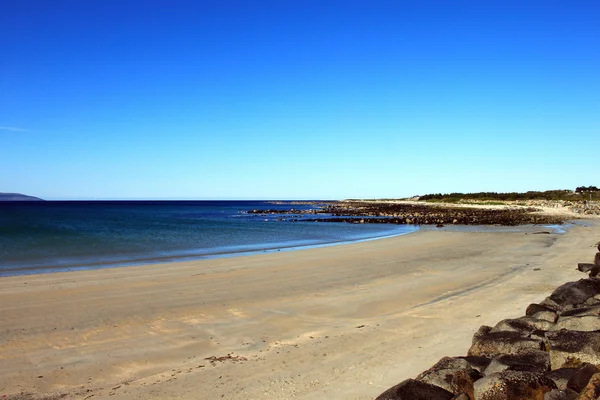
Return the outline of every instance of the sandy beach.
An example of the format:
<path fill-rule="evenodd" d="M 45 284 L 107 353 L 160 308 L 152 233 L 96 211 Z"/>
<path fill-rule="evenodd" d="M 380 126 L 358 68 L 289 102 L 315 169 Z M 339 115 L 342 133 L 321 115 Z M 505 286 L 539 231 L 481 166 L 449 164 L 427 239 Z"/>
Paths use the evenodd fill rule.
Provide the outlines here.
<path fill-rule="evenodd" d="M 32 392 L 35 396 L 67 394 L 64 398 L 90 399 L 372 399 L 387 388 L 432 366 L 440 357 L 466 354 L 474 331 L 482 324 L 494 325 L 500 319 L 522 315 L 527 304 L 544 299 L 558 284 L 586 277 L 576 270 L 577 262 L 589 262 L 600 237 L 600 223 L 594 220 L 574 225 L 566 234 L 548 233 L 544 227 L 474 232 L 450 227 L 439 230 L 426 228 L 409 235 L 353 244 L 247 256 L 157 265 L 0 278 L 0 397 Z"/>

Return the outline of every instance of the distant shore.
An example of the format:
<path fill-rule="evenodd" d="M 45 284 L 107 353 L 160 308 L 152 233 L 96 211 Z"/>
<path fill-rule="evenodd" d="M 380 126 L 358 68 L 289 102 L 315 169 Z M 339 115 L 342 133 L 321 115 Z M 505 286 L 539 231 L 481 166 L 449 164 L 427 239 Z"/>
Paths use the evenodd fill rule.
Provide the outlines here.
<path fill-rule="evenodd" d="M 85 398 L 142 399 L 252 398 L 287 399 L 371 399 L 392 385 L 427 368 L 444 355 L 465 354 L 476 328 L 521 313 L 523 306 L 544 297 L 559 284 L 580 276 L 573 266 L 588 259 L 591 247 L 600 235 L 600 223 L 594 220 L 572 226 L 566 234 L 533 235 L 546 229 L 534 226 L 473 232 L 448 229 L 424 229 L 410 235 L 346 245 L 240 257 L 111 269 L 0 278 L 0 327 L 4 340 L 0 344 L 0 394 L 65 395 L 65 399 Z"/>
<path fill-rule="evenodd" d="M 432 225 L 441 226 L 446 224 L 461 225 L 498 225 L 513 226 L 531 224 L 561 224 L 569 220 L 584 218 L 600 218 L 600 209 L 594 205 L 561 201 L 548 201 L 540 200 L 504 202 L 485 202 L 463 201 L 454 203 L 440 202 L 430 202 L 411 200 L 344 200 L 344 201 L 321 204 L 311 210 L 299 210 L 292 208 L 286 210 L 258 209 L 247 212 L 252 214 L 267 215 L 285 215 L 285 221 L 339 222 L 369 224 L 393 224 Z"/>

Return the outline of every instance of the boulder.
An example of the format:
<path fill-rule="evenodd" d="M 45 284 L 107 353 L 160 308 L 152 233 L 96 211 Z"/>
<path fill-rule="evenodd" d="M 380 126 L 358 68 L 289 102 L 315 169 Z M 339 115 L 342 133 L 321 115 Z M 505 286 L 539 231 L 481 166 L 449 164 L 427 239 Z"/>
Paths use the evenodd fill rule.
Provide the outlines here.
<path fill-rule="evenodd" d="M 570 305 L 576 305 L 581 304 L 590 298 L 600 293 L 600 280 L 593 278 L 586 279 L 582 279 L 576 282 L 569 282 L 560 286 L 551 294 L 550 299 L 560 306 L 564 308 Z"/>
<path fill-rule="evenodd" d="M 544 394 L 556 388 L 555 383 L 541 373 L 517 371 L 505 371 L 503 372 L 495 373 L 476 381 L 474 386 L 475 400 L 533 400 L 531 399 L 543 400 Z"/>
<path fill-rule="evenodd" d="M 434 385 L 442 388 L 456 395 L 463 393 L 468 394 L 472 399 L 473 395 L 473 384 L 476 380 L 481 378 L 482 374 L 478 371 L 472 368 L 467 360 L 460 358 L 456 358 L 444 357 L 432 367 L 418 376 L 416 380 Z"/>
<path fill-rule="evenodd" d="M 593 375 L 586 386 L 581 392 L 578 400 L 597 400 L 600 396 L 600 373 L 596 373 L 598 374 Z"/>
<path fill-rule="evenodd" d="M 480 327 L 480 331 L 474 336 L 472 345 L 468 352 L 468 356 L 475 356 L 492 357 L 499 354 L 519 354 L 530 353 L 531 351 L 542 350 L 543 344 L 541 339 L 529 337 L 519 332 L 511 331 L 506 331 L 482 333 Z"/>
<path fill-rule="evenodd" d="M 556 321 L 557 317 L 557 313 L 553 311 L 542 311 L 535 313 L 532 317 L 540 320 L 544 320 L 553 323 Z"/>
<path fill-rule="evenodd" d="M 554 381 L 558 389 L 567 389 L 567 384 L 569 380 L 578 370 L 578 368 L 560 368 L 546 373 L 544 375 Z"/>
<path fill-rule="evenodd" d="M 567 388 L 579 393 L 585 388 L 593 375 L 600 372 L 598 368 L 592 364 L 586 363 L 580 368 L 574 374 L 567 383 Z"/>
<path fill-rule="evenodd" d="M 471 367 L 479 372 L 483 375 L 486 368 L 487 368 L 491 361 L 491 359 L 487 357 L 475 356 L 465 356 L 463 357 L 458 357 L 465 360 L 469 363 Z"/>
<path fill-rule="evenodd" d="M 584 316 L 562 317 L 561 315 L 556 323 L 551 330 L 555 330 L 555 331 L 563 329 L 575 331 L 595 331 L 600 330 L 600 316 Z"/>
<path fill-rule="evenodd" d="M 524 354 L 514 355 L 501 355 L 494 357 L 485 371 L 484 376 L 507 370 L 518 371 L 541 372 L 546 372 L 550 370 L 550 364 L 549 353 L 539 350 Z"/>
<path fill-rule="evenodd" d="M 571 331 L 563 330 L 561 331 L 550 331 L 546 333 L 547 345 L 550 357 L 550 361 L 552 370 L 576 365 L 585 362 L 597 365 L 600 364 L 600 332 Z"/>
<path fill-rule="evenodd" d="M 546 297 L 541 303 L 540 301 L 540 305 L 544 306 L 557 312 L 561 312 L 565 307 L 557 303 L 549 297 Z"/>
<path fill-rule="evenodd" d="M 589 276 L 590 278 L 597 277 L 600 273 L 600 265 L 597 265 L 595 266 L 589 270 Z"/>
<path fill-rule="evenodd" d="M 543 400 L 577 400 L 579 395 L 578 393 L 570 389 L 554 389 L 544 394 Z"/>
<path fill-rule="evenodd" d="M 412 379 L 408 379 L 387 390 L 377 397 L 376 400 L 451 400 L 454 396 L 451 392 L 436 386 L 423 382 Z"/>
<path fill-rule="evenodd" d="M 596 304 L 591 304 L 589 305 L 568 310 L 561 313 L 561 317 L 586 316 L 600 316 L 600 305 Z M 593 298 L 588 299 L 588 303 L 590 300 L 599 301 L 595 297 L 591 297 Z"/>
<path fill-rule="evenodd" d="M 556 311 L 542 305 L 533 303 L 528 306 L 526 310 L 526 315 L 534 318 L 548 321 L 552 323 L 556 322 L 557 316 Z"/>
<path fill-rule="evenodd" d="M 546 320 L 536 318 L 529 316 L 519 318 L 513 319 L 507 319 L 500 321 L 497 325 L 492 328 L 491 332 L 507 331 L 511 331 L 520 332 L 526 335 L 528 335 L 537 330 L 545 331 L 549 330 L 553 327 L 553 323 Z"/>

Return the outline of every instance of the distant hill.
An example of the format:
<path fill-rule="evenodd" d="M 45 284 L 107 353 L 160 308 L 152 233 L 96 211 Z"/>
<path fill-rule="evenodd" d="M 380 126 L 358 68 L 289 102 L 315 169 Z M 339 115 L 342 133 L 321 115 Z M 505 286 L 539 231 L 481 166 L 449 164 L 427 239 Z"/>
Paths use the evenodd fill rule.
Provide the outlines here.
<path fill-rule="evenodd" d="M 0 201 L 42 201 L 44 200 L 36 197 L 25 195 L 17 193 L 1 193 L 0 191 Z"/>

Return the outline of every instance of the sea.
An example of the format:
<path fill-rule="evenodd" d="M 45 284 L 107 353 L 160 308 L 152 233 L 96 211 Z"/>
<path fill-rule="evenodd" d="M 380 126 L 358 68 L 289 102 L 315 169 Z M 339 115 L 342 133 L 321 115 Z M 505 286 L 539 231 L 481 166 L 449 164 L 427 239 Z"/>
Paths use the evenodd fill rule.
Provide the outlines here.
<path fill-rule="evenodd" d="M 264 252 L 287 251 L 319 246 L 326 246 L 406 234 L 417 230 L 415 226 L 384 224 L 352 224 L 340 222 L 311 222 L 284 214 L 248 214 L 248 210 L 286 210 L 290 209 L 303 210 L 315 208 L 315 204 L 302 202 L 244 201 L 36 201 L 32 202 L 0 202 L 0 276 L 21 275 L 52 272 L 115 267 L 221 257 L 240 256 Z"/>

